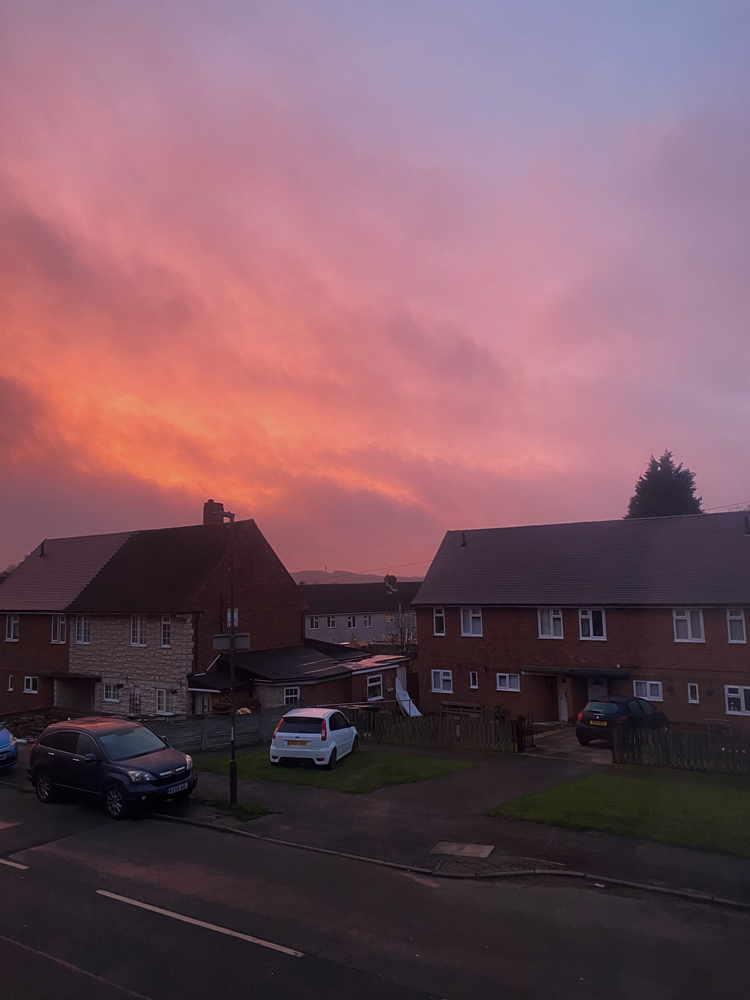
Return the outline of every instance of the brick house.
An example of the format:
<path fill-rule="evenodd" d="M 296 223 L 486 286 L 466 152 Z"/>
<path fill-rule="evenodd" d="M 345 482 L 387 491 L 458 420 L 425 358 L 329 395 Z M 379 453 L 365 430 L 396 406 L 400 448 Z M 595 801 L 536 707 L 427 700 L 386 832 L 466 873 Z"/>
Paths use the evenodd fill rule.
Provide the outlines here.
<path fill-rule="evenodd" d="M 750 723 L 750 665 L 746 618 L 750 603 L 750 520 L 742 511 L 716 514 L 447 532 L 415 600 L 419 637 L 419 705 L 427 713 L 455 711 L 488 716 L 499 702 L 513 714 L 531 711 L 536 721 L 572 721 L 588 700 L 599 694 L 633 694 L 654 701 L 681 728 L 705 727 L 708 720 L 742 726 Z"/>

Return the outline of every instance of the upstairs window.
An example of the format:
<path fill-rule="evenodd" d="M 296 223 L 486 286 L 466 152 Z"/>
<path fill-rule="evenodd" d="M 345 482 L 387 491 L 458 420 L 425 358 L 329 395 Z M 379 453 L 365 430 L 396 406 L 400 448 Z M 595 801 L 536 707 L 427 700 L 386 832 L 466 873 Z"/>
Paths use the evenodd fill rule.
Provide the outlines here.
<path fill-rule="evenodd" d="M 606 631 L 605 614 L 603 610 L 599 609 L 580 609 L 579 614 L 580 636 L 581 640 L 606 640 Z"/>
<path fill-rule="evenodd" d="M 327 628 L 332 629 L 336 627 L 336 621 L 335 616 L 327 616 Z"/>
<path fill-rule="evenodd" d="M 347 629 L 354 629 L 356 626 L 356 616 L 348 616 L 347 621 Z"/>
<path fill-rule="evenodd" d="M 539 638 L 563 638 L 563 626 L 562 613 L 561 609 L 538 608 L 538 632 Z"/>
<path fill-rule="evenodd" d="M 5 641 L 11 642 L 15 642 L 19 641 L 19 615 L 6 615 L 6 630 Z"/>
<path fill-rule="evenodd" d="M 76 644 L 90 644 L 90 619 L 86 616 L 82 616 L 76 616 Z"/>
<path fill-rule="evenodd" d="M 161 623 L 161 647 L 171 647 L 171 616 L 162 616 Z"/>
<path fill-rule="evenodd" d="M 461 609 L 461 632 L 462 636 L 482 636 L 482 609 L 478 607 L 471 608 L 465 607 Z"/>
<path fill-rule="evenodd" d="M 386 623 L 394 623 L 395 621 L 395 615 L 391 614 L 386 614 L 385 619 Z"/>
<path fill-rule="evenodd" d="M 367 700 L 370 701 L 382 699 L 383 693 L 382 674 L 372 675 L 367 677 Z"/>
<path fill-rule="evenodd" d="M 703 617 L 702 609 L 674 609 L 673 614 L 675 642 L 704 642 Z"/>
<path fill-rule="evenodd" d="M 432 692 L 453 693 L 452 676 L 452 670 L 431 670 L 432 686 Z"/>
<path fill-rule="evenodd" d="M 372 615 L 367 615 L 363 615 L 363 628 L 372 628 Z"/>
<path fill-rule="evenodd" d="M 51 622 L 51 643 L 60 644 L 64 644 L 66 640 L 66 619 L 64 615 L 53 615 Z"/>
<path fill-rule="evenodd" d="M 433 608 L 433 625 L 434 635 L 438 636 L 442 636 L 446 634 L 446 625 L 444 607 L 437 608 Z"/>
<path fill-rule="evenodd" d="M 131 633 L 130 644 L 133 646 L 146 646 L 146 620 L 144 616 L 131 616 Z"/>
<path fill-rule="evenodd" d="M 727 610 L 728 638 L 729 643 L 746 643 L 746 632 L 745 625 L 744 610 L 740 608 L 731 608 Z"/>
<path fill-rule="evenodd" d="M 315 616 L 309 617 L 309 626 L 311 630 L 318 630 L 320 626 L 319 625 L 319 617 Z"/>

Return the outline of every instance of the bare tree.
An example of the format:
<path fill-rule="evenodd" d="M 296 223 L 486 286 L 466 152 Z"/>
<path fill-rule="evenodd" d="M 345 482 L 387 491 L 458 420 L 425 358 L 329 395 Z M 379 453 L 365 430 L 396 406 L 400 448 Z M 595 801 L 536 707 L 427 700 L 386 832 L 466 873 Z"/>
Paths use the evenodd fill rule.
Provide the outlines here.
<path fill-rule="evenodd" d="M 386 636 L 388 641 L 403 653 L 407 652 L 408 646 L 416 642 L 416 614 L 410 610 L 400 610 L 393 615 L 393 621 L 387 624 Z"/>

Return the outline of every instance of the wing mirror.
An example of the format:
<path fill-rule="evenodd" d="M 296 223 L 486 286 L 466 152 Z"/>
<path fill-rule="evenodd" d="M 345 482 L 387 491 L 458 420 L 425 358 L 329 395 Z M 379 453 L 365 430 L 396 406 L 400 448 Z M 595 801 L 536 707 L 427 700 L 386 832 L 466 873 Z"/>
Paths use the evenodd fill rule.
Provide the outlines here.
<path fill-rule="evenodd" d="M 170 746 L 168 738 L 164 736 L 161 736 L 161 738 L 164 743 L 168 748 L 169 744 Z"/>
<path fill-rule="evenodd" d="M 85 755 L 84 760 L 88 763 L 97 763 L 100 759 L 95 753 L 90 753 Z"/>

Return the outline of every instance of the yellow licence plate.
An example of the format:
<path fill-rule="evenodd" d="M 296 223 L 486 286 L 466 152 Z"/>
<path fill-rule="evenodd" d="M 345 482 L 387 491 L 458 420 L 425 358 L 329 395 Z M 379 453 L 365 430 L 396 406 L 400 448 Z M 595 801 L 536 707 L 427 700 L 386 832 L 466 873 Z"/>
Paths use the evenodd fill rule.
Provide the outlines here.
<path fill-rule="evenodd" d="M 600 726 L 607 726 L 607 722 L 605 721 L 590 720 L 589 724 L 591 725 Z"/>
<path fill-rule="evenodd" d="M 309 741 L 296 740 L 289 740 L 288 743 L 289 746 L 307 746 Z"/>

